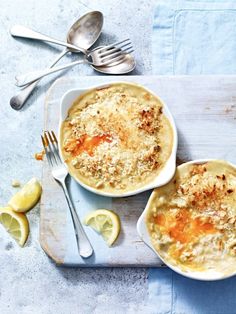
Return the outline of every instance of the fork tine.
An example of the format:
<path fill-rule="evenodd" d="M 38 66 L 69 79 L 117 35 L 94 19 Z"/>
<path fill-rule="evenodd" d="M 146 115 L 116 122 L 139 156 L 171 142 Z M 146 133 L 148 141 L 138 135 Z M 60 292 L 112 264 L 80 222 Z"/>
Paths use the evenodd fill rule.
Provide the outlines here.
<path fill-rule="evenodd" d="M 48 131 L 47 131 L 50 141 L 53 147 L 55 156 L 56 156 L 59 163 L 61 163 L 62 162 L 59 154 L 58 144 L 56 136 L 54 132 L 52 130 L 51 133 Z"/>
<path fill-rule="evenodd" d="M 120 61 L 120 62 L 125 58 L 126 54 L 125 52 L 124 54 L 120 54 L 119 56 L 112 58 L 102 63 L 104 64 L 102 64 L 103 66 L 107 65 L 112 66 L 113 64 L 114 63 Z"/>
<path fill-rule="evenodd" d="M 100 53 L 100 57 L 103 57 L 117 51 L 121 51 L 122 49 L 123 48 L 127 46 L 127 45 L 131 45 L 132 44 L 130 41 L 126 43 L 125 44 L 120 46 L 120 47 L 115 46 L 110 49 L 107 50 L 102 53 Z"/>
<path fill-rule="evenodd" d="M 129 40 L 130 42 L 130 40 L 128 37 L 127 39 L 117 42 L 114 43 L 104 47 L 97 50 L 98 53 L 102 53 L 102 51 L 106 50 L 115 46 L 117 46 Z"/>
<path fill-rule="evenodd" d="M 134 51 L 134 50 L 130 49 L 132 50 L 122 51 L 119 53 L 114 53 L 112 56 L 106 57 L 106 60 L 104 60 L 105 58 L 102 60 L 100 61 L 104 64 L 102 65 L 110 65 L 115 62 L 118 61 L 123 60 L 126 56 L 128 54 Z M 130 48 L 132 48 L 131 46 Z"/>
<path fill-rule="evenodd" d="M 47 133 L 51 144 L 52 142 L 53 144 L 53 139 L 49 131 L 45 131 L 45 133 Z"/>
<path fill-rule="evenodd" d="M 43 136 L 41 134 L 41 138 L 44 149 L 46 149 L 47 145 L 45 140 Z"/>
<path fill-rule="evenodd" d="M 49 151 L 50 157 L 51 155 L 51 161 L 53 165 L 53 161 L 54 159 L 54 163 L 57 164 L 57 161 L 54 151 L 52 144 L 50 140 L 49 132 L 47 131 L 45 131 L 44 134 L 45 137 L 47 142 L 48 142 L 48 146 L 47 146 Z"/>
<path fill-rule="evenodd" d="M 45 145 L 47 148 L 49 144 L 48 139 L 49 138 L 45 137 L 45 133 L 44 131 L 43 137 L 45 144 Z"/>
<path fill-rule="evenodd" d="M 51 159 L 51 157 L 48 150 L 48 143 L 46 141 L 45 137 L 41 135 L 41 138 L 42 142 L 45 152 L 48 162 L 50 166 L 53 166 Z"/>
<path fill-rule="evenodd" d="M 127 49 L 124 53 L 126 55 L 131 53 L 134 52 L 134 48 L 133 50 L 131 46 L 131 50 Z"/>
<path fill-rule="evenodd" d="M 121 52 L 117 52 L 117 53 L 112 54 L 112 56 L 108 56 L 100 61 L 103 63 L 104 66 L 108 61 L 109 64 L 113 62 L 113 60 L 114 60 L 119 57 L 122 58 L 124 58 L 125 54 L 126 53 Z"/>
<path fill-rule="evenodd" d="M 53 138 L 55 143 L 58 144 L 58 142 L 55 134 L 54 131 L 51 131 Z"/>
<path fill-rule="evenodd" d="M 134 48 L 131 46 L 127 47 L 127 48 L 123 50 L 119 50 L 104 57 L 102 57 L 101 62 L 111 59 L 114 57 L 118 56 L 123 54 L 130 49 Z"/>

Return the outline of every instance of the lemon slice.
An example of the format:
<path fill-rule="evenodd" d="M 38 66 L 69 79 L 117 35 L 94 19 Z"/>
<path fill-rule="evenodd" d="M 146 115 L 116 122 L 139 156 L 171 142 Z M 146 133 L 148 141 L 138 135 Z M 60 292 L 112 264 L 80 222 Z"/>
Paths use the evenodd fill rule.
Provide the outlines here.
<path fill-rule="evenodd" d="M 12 207 L 14 211 L 19 212 L 26 212 L 33 208 L 36 204 L 38 201 L 40 197 L 42 192 L 42 188 L 40 184 L 36 178 L 32 178 L 29 182 L 24 185 L 24 187 L 13 196 L 8 203 L 8 205 Z"/>
<path fill-rule="evenodd" d="M 29 225 L 28 220 L 24 213 L 20 213 L 14 212 L 12 208 L 10 207 L 2 207 L 4 208 L 0 208 L 0 222 L 5 228 L 8 233 L 17 241 L 20 246 L 24 245 L 28 237 L 29 231 Z"/>
<path fill-rule="evenodd" d="M 110 210 L 103 209 L 99 209 L 92 212 L 87 215 L 84 221 L 85 225 L 89 225 L 91 227 L 96 231 L 101 234 L 105 241 L 107 242 L 108 246 L 110 246 L 114 243 L 118 236 L 120 231 L 120 221 L 119 216 L 112 211 Z"/>

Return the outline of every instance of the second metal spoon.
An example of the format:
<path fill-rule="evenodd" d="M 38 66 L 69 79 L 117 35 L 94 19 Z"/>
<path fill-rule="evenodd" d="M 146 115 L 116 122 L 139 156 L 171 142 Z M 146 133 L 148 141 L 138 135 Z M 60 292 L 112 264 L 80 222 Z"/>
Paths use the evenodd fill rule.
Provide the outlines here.
<path fill-rule="evenodd" d="M 67 42 L 69 45 L 78 46 L 77 53 L 80 47 L 82 51 L 87 50 L 95 43 L 99 36 L 100 36 L 103 24 L 103 16 L 101 12 L 97 11 L 93 11 L 88 13 L 84 15 L 75 22 L 71 27 L 67 35 Z M 41 80 L 39 79 L 26 87 L 18 94 L 12 97 L 10 101 L 11 107 L 16 110 L 20 110 L 24 105 L 26 101 L 39 82 Z M 70 49 L 66 48 L 56 59 L 50 66 L 51 68 L 64 56 L 70 51 L 75 51 L 74 49 Z M 25 33 L 16 33 L 21 37 L 25 37 Z M 33 39 L 39 39 L 39 37 L 35 38 Z M 38 33 L 41 36 L 45 36 Z M 28 36 L 27 38 L 33 38 Z M 39 40 L 43 40 L 42 38 Z"/>

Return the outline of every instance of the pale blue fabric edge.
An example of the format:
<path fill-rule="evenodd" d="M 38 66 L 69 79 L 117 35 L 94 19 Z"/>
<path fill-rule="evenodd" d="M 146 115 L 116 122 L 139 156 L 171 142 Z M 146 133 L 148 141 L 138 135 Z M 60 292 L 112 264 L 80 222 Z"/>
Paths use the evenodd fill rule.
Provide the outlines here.
<path fill-rule="evenodd" d="M 156 33 L 161 29 L 162 35 L 163 36 L 152 36 L 152 45 L 153 67 L 155 70 L 153 74 L 165 75 L 169 75 L 173 74 L 173 62 L 172 39 L 172 26 L 175 13 L 175 10 L 160 4 L 156 8 L 154 16 L 154 21 L 153 32 Z M 163 63 L 157 63 L 153 60 L 163 60 Z M 154 38 L 155 37 L 155 41 Z"/>

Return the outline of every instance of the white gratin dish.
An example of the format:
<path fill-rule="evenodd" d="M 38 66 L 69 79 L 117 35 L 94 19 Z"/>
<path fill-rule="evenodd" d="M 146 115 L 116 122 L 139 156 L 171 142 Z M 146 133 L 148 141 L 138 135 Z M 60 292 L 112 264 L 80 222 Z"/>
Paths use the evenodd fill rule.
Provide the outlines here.
<path fill-rule="evenodd" d="M 236 267 L 235 265 L 235 270 L 233 273 L 225 275 L 219 272 L 215 271 L 205 271 L 207 272 L 201 271 L 184 271 L 180 269 L 180 267 L 171 264 L 160 256 L 156 249 L 153 247 L 150 235 L 149 234 L 146 224 L 146 216 L 150 205 L 154 196 L 154 194 L 152 193 L 144 210 L 137 223 L 137 231 L 140 237 L 147 246 L 148 246 L 155 252 L 159 259 L 160 259 L 170 268 L 176 272 L 186 277 L 193 279 L 205 281 L 212 281 L 225 279 L 233 276 L 236 275 Z M 207 162 L 214 161 L 216 160 L 214 159 L 198 159 L 200 160 L 196 160 L 185 163 L 179 166 L 180 168 L 182 165 L 193 164 L 203 164 Z M 227 163 L 235 168 L 236 168 L 236 166 L 228 162 Z"/>
<path fill-rule="evenodd" d="M 63 95 L 60 105 L 60 116 L 58 137 L 60 144 L 61 132 L 61 126 L 64 120 L 67 118 L 69 109 L 70 109 L 73 103 L 80 95 L 89 90 L 103 88 L 107 86 L 119 83 L 129 84 L 144 87 L 147 91 L 155 96 L 160 102 L 163 106 L 163 113 L 168 119 L 171 125 L 173 132 L 173 141 L 172 150 L 169 158 L 160 172 L 153 180 L 144 186 L 135 190 L 128 191 L 121 193 L 111 193 L 103 192 L 102 190 L 96 189 L 87 185 L 77 178 L 76 178 L 71 174 L 74 179 L 82 186 L 88 190 L 99 195 L 111 197 L 125 197 L 137 194 L 163 185 L 170 181 L 173 176 L 175 172 L 176 166 L 176 162 L 177 142 L 178 144 L 177 136 L 177 132 L 174 120 L 166 104 L 153 92 L 145 87 L 135 83 L 117 81 L 100 85 L 92 86 L 88 86 L 87 88 L 79 89 L 74 89 L 70 90 Z M 60 152 L 62 158 L 61 145 L 59 144 Z"/>

